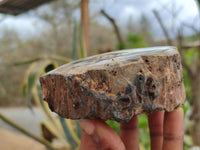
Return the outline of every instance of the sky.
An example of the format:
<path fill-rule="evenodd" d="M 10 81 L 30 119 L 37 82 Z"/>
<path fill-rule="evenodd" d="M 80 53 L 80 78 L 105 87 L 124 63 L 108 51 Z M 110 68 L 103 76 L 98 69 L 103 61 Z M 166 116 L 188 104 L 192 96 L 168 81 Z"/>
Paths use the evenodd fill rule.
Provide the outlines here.
<path fill-rule="evenodd" d="M 133 19 L 133 23 L 139 21 L 142 14 L 144 14 L 148 19 L 151 23 L 151 24 L 153 31 L 151 32 L 155 33 L 158 38 L 164 37 L 161 29 L 152 11 L 157 10 L 162 13 L 160 13 L 160 14 L 163 19 L 164 25 L 171 30 L 172 23 L 175 23 L 177 27 L 181 23 L 185 22 L 189 24 L 193 24 L 198 28 L 200 29 L 200 19 L 198 22 L 199 24 L 197 24 L 196 18 L 198 18 L 194 16 L 198 16 L 198 9 L 195 0 L 122 0 L 117 1 L 113 0 L 109 0 L 111 1 L 104 3 L 102 1 L 101 7 L 105 8 L 105 11 L 118 21 L 117 22 L 120 26 L 124 26 L 125 29 L 127 21 L 130 17 Z M 179 12 L 181 13 L 177 13 L 178 17 L 178 20 L 175 20 L 169 19 L 171 16 L 172 12 Z M 191 34 L 193 33 L 190 30 L 186 29 L 185 32 L 186 35 Z M 94 3 L 92 7 L 96 10 L 100 7 Z M 173 35 L 173 30 L 172 33 L 170 33 L 172 37 Z"/>
<path fill-rule="evenodd" d="M 142 14 L 146 16 L 151 23 L 152 28 L 152 32 L 155 33 L 158 38 L 161 38 L 163 35 L 159 25 L 152 12 L 155 9 L 161 12 L 160 16 L 161 15 L 166 26 L 171 29 L 172 22 L 179 26 L 181 22 L 186 22 L 190 24 L 194 24 L 198 28 L 200 28 L 200 24 L 196 24 L 196 18 L 194 17 L 198 15 L 198 9 L 196 5 L 195 0 L 108 0 L 102 0 L 98 1 L 94 0 L 90 0 L 90 8 L 91 16 L 103 8 L 107 13 L 115 19 L 120 27 L 125 28 L 128 20 L 131 16 L 133 23 L 138 22 Z M 33 35 L 37 34 L 38 28 L 42 28 L 41 25 L 36 17 L 23 14 L 16 17 L 10 16 L 8 14 L 4 20 L 0 22 L 0 31 L 6 29 L 15 29 L 20 33 L 22 37 L 29 35 Z M 181 13 L 178 13 L 178 20 L 174 20 L 168 19 L 170 14 L 177 11 Z M 102 17 L 98 17 L 97 19 L 104 24 L 110 24 L 106 19 Z M 191 34 L 193 33 L 189 30 L 184 34 Z M 5 15 L 0 15 L 0 19 Z M 171 34 L 173 37 L 173 30 Z"/>

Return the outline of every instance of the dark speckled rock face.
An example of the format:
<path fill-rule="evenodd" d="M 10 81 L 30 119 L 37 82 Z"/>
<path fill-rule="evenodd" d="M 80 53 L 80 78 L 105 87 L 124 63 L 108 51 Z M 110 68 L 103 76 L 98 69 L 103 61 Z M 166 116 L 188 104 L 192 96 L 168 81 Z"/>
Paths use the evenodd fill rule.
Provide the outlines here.
<path fill-rule="evenodd" d="M 62 66 L 40 77 L 40 81 L 42 86 L 43 97 L 48 103 L 51 110 L 66 118 L 77 119 L 83 119 L 98 118 L 104 120 L 114 120 L 125 123 L 129 121 L 134 115 L 144 113 L 152 113 L 157 110 L 162 110 L 171 111 L 183 104 L 185 100 L 185 92 L 183 84 L 182 69 L 180 56 L 175 47 L 152 47 L 154 48 L 137 49 L 118 51 L 94 56 L 72 62 Z"/>

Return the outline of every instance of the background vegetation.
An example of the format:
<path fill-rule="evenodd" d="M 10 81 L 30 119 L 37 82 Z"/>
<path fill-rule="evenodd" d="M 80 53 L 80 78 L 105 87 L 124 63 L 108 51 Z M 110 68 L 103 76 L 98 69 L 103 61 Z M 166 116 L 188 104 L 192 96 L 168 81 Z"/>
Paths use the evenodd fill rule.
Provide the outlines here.
<path fill-rule="evenodd" d="M 174 45 L 178 47 L 182 57 L 182 63 L 184 67 L 184 80 L 187 96 L 187 103 L 183 106 L 185 114 L 185 135 L 184 144 L 186 149 L 194 145 L 200 145 L 200 88 L 200 29 L 195 26 L 194 24 L 178 20 L 178 14 L 182 11 L 173 12 L 168 9 L 174 6 L 171 4 L 167 4 L 170 6 L 160 6 L 153 11 L 152 13 L 156 19 L 159 26 L 163 32 L 164 38 L 160 39 L 155 39 L 155 37 L 152 33 L 151 21 L 144 15 L 142 15 L 138 22 L 133 22 L 131 19 L 127 20 L 126 26 L 126 30 L 117 24 L 117 18 L 113 18 L 103 9 L 96 14 L 90 14 L 90 18 L 87 18 L 87 13 L 84 17 L 84 11 L 81 11 L 82 17 L 76 15 L 82 5 L 80 5 L 80 1 L 60 0 L 38 8 L 34 11 L 29 12 L 27 16 L 36 16 L 40 24 L 35 23 L 37 34 L 23 36 L 15 30 L 10 28 L 1 29 L 0 42 L 0 107 L 13 107 L 31 105 L 36 105 L 33 97 L 22 97 L 21 91 L 19 90 L 23 82 L 30 63 L 35 62 L 35 60 L 43 60 L 50 56 L 58 57 L 56 56 L 61 56 L 67 58 L 76 59 L 84 56 L 81 52 L 81 48 L 85 50 L 85 56 L 122 49 L 129 48 L 135 48 L 151 46 L 168 45 Z M 139 117 L 140 136 L 140 140 L 145 148 L 149 150 L 149 141 L 147 117 L 143 115 Z M 174 24 L 168 25 L 162 23 L 164 19 L 162 16 L 163 10 L 164 8 L 170 17 L 169 19 L 179 21 L 179 25 Z M 118 133 L 118 124 L 114 122 L 109 122 L 116 130 Z M 108 23 L 103 23 L 97 19 L 100 16 L 108 21 Z M 188 35 L 183 34 L 185 30 L 191 30 L 192 34 Z M 200 2 L 196 0 L 196 4 L 200 9 Z M 63 61 L 57 61 L 56 63 L 60 65 L 64 63 Z M 74 49 L 77 49 L 78 54 L 74 54 Z M 90 32 L 82 34 L 85 29 Z M 196 19 L 196 23 L 200 23 L 200 19 Z M 173 36 L 170 35 L 171 31 L 175 33 Z M 200 18 L 200 12 L 198 16 L 193 16 L 198 18 Z M 16 61 L 21 63 L 21 65 L 17 65 Z M 42 29 L 38 26 L 42 24 Z M 88 41 L 84 39 L 89 39 Z"/>

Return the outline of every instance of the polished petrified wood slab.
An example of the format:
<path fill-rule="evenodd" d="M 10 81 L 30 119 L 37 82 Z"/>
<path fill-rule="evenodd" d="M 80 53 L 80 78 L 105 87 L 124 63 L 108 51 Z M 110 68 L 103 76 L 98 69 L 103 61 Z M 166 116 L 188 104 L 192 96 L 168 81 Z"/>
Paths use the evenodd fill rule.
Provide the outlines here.
<path fill-rule="evenodd" d="M 85 118 L 99 118 L 105 120 L 115 120 L 119 122 L 126 122 L 130 120 L 133 115 L 144 113 L 151 113 L 157 110 L 162 110 L 171 111 L 183 104 L 185 100 L 185 92 L 183 82 L 181 59 L 179 54 L 175 47 L 151 47 L 153 48 L 135 49 L 117 51 L 94 56 L 72 62 L 64 65 L 40 77 L 44 101 L 47 101 L 51 110 L 66 118 L 76 119 Z"/>

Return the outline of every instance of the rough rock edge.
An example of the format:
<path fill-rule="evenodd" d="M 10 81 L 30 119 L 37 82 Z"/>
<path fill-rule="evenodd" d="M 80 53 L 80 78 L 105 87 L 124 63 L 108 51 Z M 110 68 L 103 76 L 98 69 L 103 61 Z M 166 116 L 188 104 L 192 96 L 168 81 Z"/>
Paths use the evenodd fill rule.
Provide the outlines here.
<path fill-rule="evenodd" d="M 185 92 L 183 82 L 182 69 L 180 57 L 178 53 L 172 55 L 160 56 L 141 56 L 140 60 L 135 60 L 127 65 L 116 65 L 110 69 L 109 66 L 104 69 L 89 70 L 82 74 L 59 74 L 59 72 L 54 71 L 41 77 L 40 81 L 42 86 L 43 97 L 48 103 L 51 110 L 66 118 L 77 119 L 85 118 L 83 119 L 99 118 L 103 120 L 114 120 L 125 123 L 131 119 L 133 115 L 144 113 L 152 113 L 157 110 L 162 110 L 171 111 L 178 107 L 185 102 Z"/>

